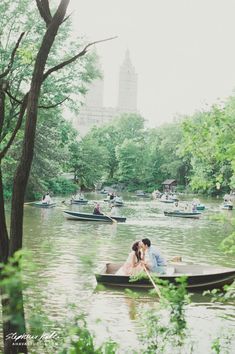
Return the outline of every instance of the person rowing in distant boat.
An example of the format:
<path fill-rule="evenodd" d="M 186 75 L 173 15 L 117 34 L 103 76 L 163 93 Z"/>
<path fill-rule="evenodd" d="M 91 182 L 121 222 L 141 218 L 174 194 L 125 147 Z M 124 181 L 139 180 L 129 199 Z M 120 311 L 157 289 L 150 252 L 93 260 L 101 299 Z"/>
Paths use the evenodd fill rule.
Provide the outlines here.
<path fill-rule="evenodd" d="M 84 200 L 85 199 L 83 194 L 81 192 L 77 192 L 72 198 L 74 200 Z"/>
<path fill-rule="evenodd" d="M 43 204 L 51 204 L 52 202 L 52 200 L 50 196 L 49 192 L 47 192 L 46 195 L 43 196 L 42 201 Z"/>
<path fill-rule="evenodd" d="M 97 202 L 93 211 L 93 214 L 98 215 L 105 215 L 101 212 L 100 208 L 100 204 L 98 203 Z"/>
<path fill-rule="evenodd" d="M 179 211 L 179 204 L 177 200 L 174 204 L 174 209 L 175 211 Z"/>

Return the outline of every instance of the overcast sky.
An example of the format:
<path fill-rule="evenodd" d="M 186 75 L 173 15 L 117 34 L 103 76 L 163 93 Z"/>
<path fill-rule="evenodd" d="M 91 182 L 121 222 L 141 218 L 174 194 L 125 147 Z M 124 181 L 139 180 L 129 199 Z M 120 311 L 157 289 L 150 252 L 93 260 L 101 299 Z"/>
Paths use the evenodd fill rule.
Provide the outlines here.
<path fill-rule="evenodd" d="M 84 35 L 91 41 L 117 35 L 119 39 L 97 45 L 97 51 L 100 57 L 104 75 L 104 105 L 113 107 L 117 106 L 119 68 L 124 59 L 126 48 L 130 50 L 130 57 L 138 75 L 138 109 L 145 119 L 153 126 L 172 121 L 174 117 L 180 114 L 190 114 L 232 94 L 235 84 L 235 0 L 71 0 L 70 10 L 73 10 L 74 27 L 77 34 Z"/>

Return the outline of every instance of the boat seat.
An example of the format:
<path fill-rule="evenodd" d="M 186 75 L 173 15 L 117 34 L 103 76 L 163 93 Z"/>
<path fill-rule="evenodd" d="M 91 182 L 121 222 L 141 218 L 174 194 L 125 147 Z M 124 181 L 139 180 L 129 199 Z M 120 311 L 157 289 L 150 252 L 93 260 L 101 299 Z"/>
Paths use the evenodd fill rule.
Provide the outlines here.
<path fill-rule="evenodd" d="M 175 267 L 169 266 L 171 267 L 167 267 L 166 270 L 166 275 L 173 275 L 175 272 Z"/>

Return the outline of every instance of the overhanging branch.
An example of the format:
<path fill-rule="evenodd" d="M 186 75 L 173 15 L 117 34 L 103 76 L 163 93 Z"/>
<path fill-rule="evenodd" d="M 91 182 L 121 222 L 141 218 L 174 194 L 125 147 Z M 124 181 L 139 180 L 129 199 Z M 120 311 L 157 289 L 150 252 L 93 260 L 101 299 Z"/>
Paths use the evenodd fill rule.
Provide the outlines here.
<path fill-rule="evenodd" d="M 1 74 L 0 75 L 0 79 L 6 76 L 7 76 L 11 69 L 13 65 L 16 52 L 23 37 L 25 33 L 24 31 L 20 36 L 11 54 L 11 56 L 10 61 L 6 70 Z"/>
<path fill-rule="evenodd" d="M 29 93 L 27 93 L 24 97 L 22 102 L 19 114 L 19 117 L 16 125 L 14 131 L 13 131 L 9 140 L 5 147 L 0 152 L 0 161 L 3 159 L 11 145 L 17 133 L 21 126 L 26 108 L 27 107 L 28 97 Z"/>
<path fill-rule="evenodd" d="M 59 70 L 75 61 L 80 57 L 86 54 L 88 48 L 94 45 L 99 43 L 104 42 L 118 38 L 117 37 L 118 36 L 112 37 L 106 39 L 100 40 L 95 41 L 88 44 L 83 48 L 83 50 L 73 57 L 51 68 L 43 74 L 43 81 L 45 81 L 48 76 L 52 73 Z"/>
<path fill-rule="evenodd" d="M 17 103 L 19 104 L 23 103 L 21 102 L 23 101 L 18 99 L 12 95 L 11 94 L 9 91 L 6 91 L 6 93 L 9 97 L 11 99 Z"/>
<path fill-rule="evenodd" d="M 38 108 L 47 109 L 55 108 L 56 107 L 60 105 L 68 99 L 70 97 L 66 97 L 66 98 L 59 102 L 49 106 L 39 105 Z"/>

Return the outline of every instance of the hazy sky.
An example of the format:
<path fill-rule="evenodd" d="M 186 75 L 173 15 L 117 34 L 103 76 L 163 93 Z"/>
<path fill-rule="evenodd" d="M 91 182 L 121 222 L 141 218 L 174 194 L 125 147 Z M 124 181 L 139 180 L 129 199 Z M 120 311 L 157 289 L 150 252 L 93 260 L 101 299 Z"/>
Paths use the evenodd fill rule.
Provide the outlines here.
<path fill-rule="evenodd" d="M 77 34 L 85 35 L 91 41 L 97 40 L 116 35 L 119 39 L 97 45 L 97 51 L 100 57 L 104 75 L 104 106 L 117 106 L 119 68 L 124 58 L 126 49 L 129 49 L 132 62 L 138 75 L 138 108 L 141 114 L 154 126 L 164 122 L 171 121 L 179 114 L 190 114 L 211 104 L 232 94 L 235 84 L 235 0 L 71 0 L 70 10 L 74 10 L 73 17 Z"/>

